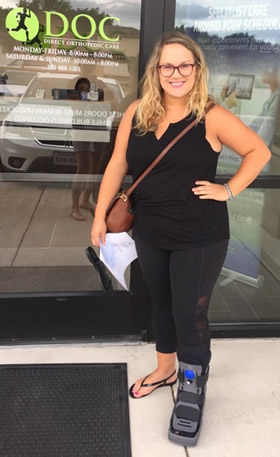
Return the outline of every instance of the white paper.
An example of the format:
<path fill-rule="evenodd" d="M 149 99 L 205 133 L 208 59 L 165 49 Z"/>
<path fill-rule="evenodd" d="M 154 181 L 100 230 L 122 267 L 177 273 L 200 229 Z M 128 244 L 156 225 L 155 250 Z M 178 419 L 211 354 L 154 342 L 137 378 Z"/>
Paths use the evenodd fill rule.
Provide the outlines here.
<path fill-rule="evenodd" d="M 134 241 L 125 231 L 120 233 L 110 233 L 106 234 L 106 243 L 105 245 L 100 242 L 100 259 L 106 266 L 122 286 L 127 290 L 129 289 L 126 284 L 124 275 L 125 271 L 128 266 L 133 260 L 137 258 L 137 254 Z"/>

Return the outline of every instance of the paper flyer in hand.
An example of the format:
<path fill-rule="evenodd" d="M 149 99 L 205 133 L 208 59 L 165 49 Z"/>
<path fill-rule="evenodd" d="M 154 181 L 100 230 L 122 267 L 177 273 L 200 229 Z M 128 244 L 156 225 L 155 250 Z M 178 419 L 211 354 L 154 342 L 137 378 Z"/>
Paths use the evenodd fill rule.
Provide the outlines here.
<path fill-rule="evenodd" d="M 125 231 L 120 233 L 110 233 L 106 234 L 106 245 L 100 243 L 100 260 L 105 264 L 108 269 L 122 286 L 127 290 L 128 290 L 124 275 L 126 270 L 128 266 L 133 260 L 137 258 L 137 254 L 134 241 Z"/>

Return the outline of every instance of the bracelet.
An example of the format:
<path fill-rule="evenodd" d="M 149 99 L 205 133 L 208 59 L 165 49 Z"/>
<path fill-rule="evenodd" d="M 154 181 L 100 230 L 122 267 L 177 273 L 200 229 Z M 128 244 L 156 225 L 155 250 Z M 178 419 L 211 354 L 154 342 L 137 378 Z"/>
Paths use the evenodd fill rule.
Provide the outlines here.
<path fill-rule="evenodd" d="M 227 183 L 224 183 L 224 185 L 228 193 L 229 199 L 230 200 L 234 199 L 233 198 L 233 195 L 229 186 Z"/>

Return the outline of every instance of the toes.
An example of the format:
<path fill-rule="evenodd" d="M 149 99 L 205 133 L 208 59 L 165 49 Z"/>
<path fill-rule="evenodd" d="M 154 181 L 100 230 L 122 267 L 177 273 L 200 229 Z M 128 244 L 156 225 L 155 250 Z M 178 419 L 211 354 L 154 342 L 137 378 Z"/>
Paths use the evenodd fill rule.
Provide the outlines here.
<path fill-rule="evenodd" d="M 133 389 L 134 394 L 135 392 L 140 390 L 141 386 L 142 379 L 138 380 L 135 382 Z"/>

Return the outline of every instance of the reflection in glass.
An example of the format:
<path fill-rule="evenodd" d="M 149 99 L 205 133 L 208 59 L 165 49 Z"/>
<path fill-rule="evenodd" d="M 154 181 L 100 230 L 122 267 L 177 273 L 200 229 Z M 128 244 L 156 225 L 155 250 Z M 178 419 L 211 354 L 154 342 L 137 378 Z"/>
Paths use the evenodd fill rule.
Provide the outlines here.
<path fill-rule="evenodd" d="M 272 0 L 268 0 L 265 5 L 254 2 L 242 6 L 238 0 L 233 0 L 229 6 L 223 4 L 218 0 L 211 1 L 211 5 L 203 0 L 192 1 L 178 0 L 176 4 L 175 27 L 195 40 L 203 50 L 210 70 L 209 91 L 219 102 L 238 116 L 249 126 L 260 135 L 272 151 L 272 159 L 262 172 L 268 174 L 280 174 L 280 115 L 279 92 L 280 79 L 279 56 L 279 32 L 263 25 L 279 20 L 280 10 Z M 227 258 L 219 280 L 213 294 L 210 309 L 210 321 L 215 322 L 280 322 L 280 222 L 279 190 L 256 190 L 248 189 L 228 203 L 230 220 L 231 238 Z M 234 174 L 240 163 L 239 156 L 228 148 L 224 148 L 219 159 L 218 174 Z M 250 19 L 249 10 L 254 10 L 256 17 Z"/>
<path fill-rule="evenodd" d="M 270 24 L 278 20 L 280 16 L 280 11 L 276 4 L 271 0 L 262 5 L 258 5 L 253 2 L 248 5 L 240 5 L 239 1 L 233 0 L 230 6 L 223 6 L 219 0 L 214 0 L 208 5 L 204 0 L 198 0 L 191 3 L 186 0 L 177 0 L 176 5 L 175 27 L 195 40 L 203 50 L 210 70 L 209 85 L 209 91 L 219 103 L 236 114 L 246 124 L 260 136 L 271 150 L 272 158 L 262 171 L 263 174 L 280 174 L 279 130 L 280 126 L 279 107 L 280 82 L 279 51 L 280 42 L 278 31 L 270 29 Z M 239 156 L 229 148 L 225 146 L 220 155 L 218 166 L 218 174 L 234 174 L 240 163 Z"/>
<path fill-rule="evenodd" d="M 68 103 L 70 98 L 62 95 L 70 92 L 80 78 L 87 78 L 96 88 L 99 97 L 94 97 L 94 90 L 87 100 L 100 106 L 79 104 L 78 116 L 74 116 L 80 127 L 80 132 L 74 132 L 75 141 L 81 141 L 99 143 L 100 155 L 110 154 L 113 150 L 106 145 L 100 148 L 100 143 L 109 143 L 111 138 L 111 127 L 117 128 L 130 95 L 136 98 L 139 48 L 140 0 L 136 2 L 129 17 L 109 0 L 101 0 L 97 8 L 93 7 L 90 1 L 85 0 L 82 6 L 74 0 L 62 3 L 54 1 L 49 12 L 46 4 L 43 9 L 39 1 L 27 1 L 25 7 L 7 8 L 5 0 L 0 0 L 1 13 L 0 17 L 1 29 L 5 31 L 5 40 L 0 57 L 0 119 L 3 125 L 0 134 L 2 167 L 6 171 L 35 172 L 76 173 L 76 157 L 73 149 L 71 110 L 75 110 L 75 105 Z M 101 174 L 110 157 L 102 158 L 103 169 L 97 169 Z M 101 130 L 105 121 L 107 128 L 107 133 Z M 28 27 L 29 33 L 27 38 L 24 27 Z"/>
<path fill-rule="evenodd" d="M 119 4 L 106 0 L 99 0 L 97 9 L 91 0 L 74 0 L 42 2 L 38 0 L 26 0 L 23 7 L 7 6 L 7 0 L 0 0 L 0 23 L 1 27 L 0 48 L 0 179 L 1 194 L 0 281 L 0 293 L 100 290 L 100 285 L 91 265 L 85 255 L 85 248 L 90 245 L 90 230 L 101 177 L 113 151 L 117 129 L 124 111 L 132 99 L 137 98 L 140 15 L 141 0 L 134 1 L 131 9 L 119 8 Z M 28 12 L 24 22 L 29 29 L 28 37 L 24 30 L 8 30 L 17 28 L 16 14 L 25 14 L 24 7 Z M 77 83 L 82 77 L 90 82 L 90 87 L 78 87 Z M 72 209 L 78 211 L 73 219 Z M 115 289 L 121 288 L 116 284 Z"/>
<path fill-rule="evenodd" d="M 214 292 L 210 309 L 210 317 L 212 322 L 260 322 L 267 321 L 280 322 L 280 222 L 279 190 L 257 190 L 247 189 L 228 203 L 230 222 L 230 229 L 231 237 L 227 256 L 221 275 Z"/>

